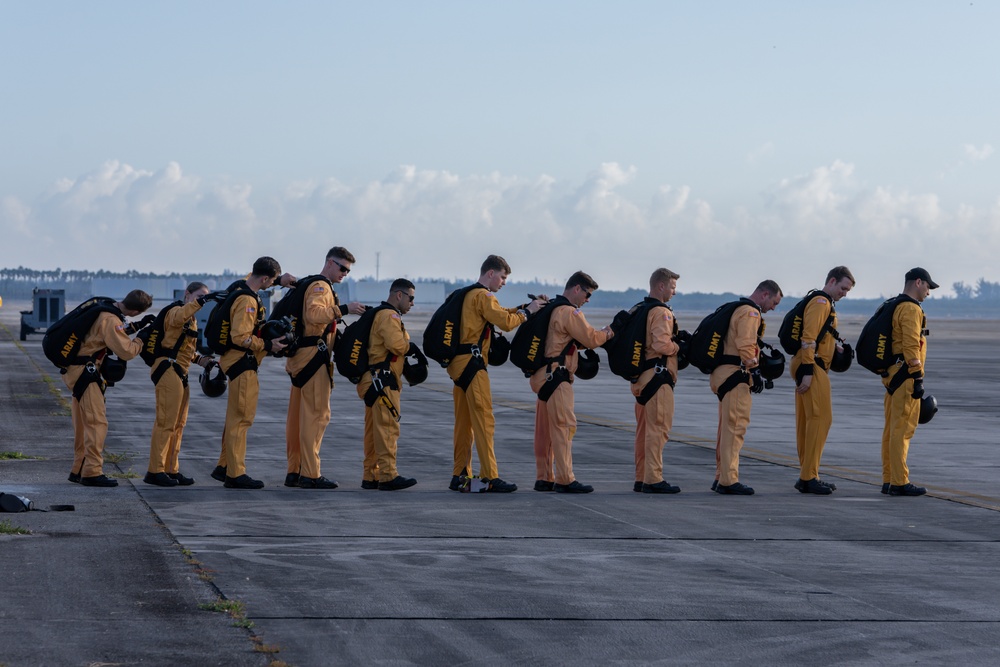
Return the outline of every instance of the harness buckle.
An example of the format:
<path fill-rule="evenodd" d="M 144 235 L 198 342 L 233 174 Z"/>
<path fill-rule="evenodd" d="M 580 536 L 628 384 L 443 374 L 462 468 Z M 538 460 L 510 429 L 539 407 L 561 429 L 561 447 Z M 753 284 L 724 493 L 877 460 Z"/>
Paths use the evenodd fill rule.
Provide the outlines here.
<path fill-rule="evenodd" d="M 481 349 L 478 344 L 471 344 L 470 350 L 472 357 L 477 358 L 482 358 L 482 353 Z"/>
<path fill-rule="evenodd" d="M 654 365 L 653 369 L 655 375 L 658 375 L 667 370 L 666 366 L 658 363 L 658 364 Z"/>
<path fill-rule="evenodd" d="M 327 352 L 328 348 L 323 338 L 319 338 L 317 342 L 317 348 L 319 352 Z"/>
<path fill-rule="evenodd" d="M 96 374 L 98 371 L 96 364 L 92 360 L 87 362 L 84 366 L 85 372 L 92 374 Z"/>

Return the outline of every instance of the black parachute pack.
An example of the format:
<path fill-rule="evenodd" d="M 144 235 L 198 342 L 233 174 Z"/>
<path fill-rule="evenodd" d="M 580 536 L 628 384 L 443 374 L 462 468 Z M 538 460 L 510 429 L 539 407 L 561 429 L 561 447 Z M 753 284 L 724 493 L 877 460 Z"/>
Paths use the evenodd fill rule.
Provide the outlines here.
<path fill-rule="evenodd" d="M 704 373 L 709 374 L 717 367 L 724 364 L 732 364 L 739 365 L 742 361 L 736 356 L 723 354 L 725 338 L 728 332 L 732 316 L 737 308 L 745 305 L 750 306 L 760 311 L 759 307 L 751 300 L 744 297 L 737 301 L 729 302 L 720 306 L 711 314 L 705 317 L 693 333 L 690 341 L 689 354 L 690 363 Z M 758 339 L 762 333 L 759 327 L 758 332 Z M 764 323 L 761 317 L 761 328 Z"/>
<path fill-rule="evenodd" d="M 839 339 L 839 333 L 831 326 L 835 316 L 835 306 L 833 301 L 823 290 L 812 290 L 791 309 L 783 318 L 778 334 L 779 343 L 786 353 L 794 356 L 801 348 L 801 339 L 805 309 L 812 299 L 823 296 L 829 300 L 831 307 L 831 313 L 822 328 L 816 340 L 817 347 L 824 337 L 828 333 Z"/>
<path fill-rule="evenodd" d="M 460 342 L 461 330 L 461 314 L 463 309 L 465 298 L 471 291 L 478 289 L 487 289 L 481 283 L 475 283 L 452 292 L 432 316 L 423 334 L 423 350 L 427 357 L 436 361 L 443 367 L 447 367 L 453 358 L 469 351 L 463 349 Z M 480 338 L 480 344 L 489 332 L 488 325 L 486 330 Z"/>
<path fill-rule="evenodd" d="M 208 318 L 204 333 L 205 344 L 214 352 L 221 355 L 231 349 L 245 350 L 245 348 L 235 344 L 230 340 L 231 320 L 231 309 L 237 297 L 244 295 L 250 295 L 255 299 L 257 306 L 257 322 L 258 326 L 263 320 L 263 306 L 259 296 L 248 286 L 245 280 L 240 280 L 230 285 L 226 299 L 214 307 Z"/>
<path fill-rule="evenodd" d="M 648 297 L 628 310 L 623 310 L 616 314 L 612 325 L 615 335 L 603 345 L 608 357 L 610 370 L 615 374 L 634 383 L 642 372 L 651 367 L 660 358 L 646 359 L 647 320 L 649 312 L 656 307 L 670 308 L 659 300 Z M 678 334 L 678 326 L 675 319 L 673 335 Z"/>
<path fill-rule="evenodd" d="M 920 303 L 903 293 L 884 301 L 864 326 L 859 337 L 855 352 L 859 364 L 870 371 L 884 377 L 889 368 L 894 365 L 901 356 L 892 354 L 892 320 L 897 306 L 905 302 Z"/>
<path fill-rule="evenodd" d="M 83 302 L 48 328 L 43 338 L 42 346 L 45 357 L 62 370 L 72 365 L 84 363 L 90 359 L 78 357 L 85 337 L 101 313 L 109 312 L 115 315 L 124 323 L 125 317 L 116 306 L 113 298 L 97 296 Z"/>
<path fill-rule="evenodd" d="M 565 350 L 560 357 L 552 358 L 545 357 L 545 346 L 552 315 L 558 306 L 573 306 L 564 296 L 559 295 L 537 311 L 527 317 L 526 321 L 519 326 L 511 342 L 510 361 L 524 373 L 525 377 L 530 377 L 538 370 L 550 362 L 565 358 Z"/>
<path fill-rule="evenodd" d="M 389 305 L 384 303 L 376 307 L 366 309 L 359 319 L 349 324 L 337 339 L 334 349 L 334 360 L 337 371 L 356 385 L 370 368 L 369 355 L 369 346 L 372 326 L 377 313 L 384 310 L 393 308 Z"/>
<path fill-rule="evenodd" d="M 304 334 L 305 324 L 303 314 L 304 300 L 310 286 L 319 281 L 325 281 L 332 289 L 333 283 L 324 276 L 316 274 L 298 280 L 293 288 L 276 303 L 268 317 L 268 321 L 277 320 L 282 320 L 287 317 L 291 323 L 295 341 L 282 351 L 281 356 L 292 356 L 301 345 Z"/>
<path fill-rule="evenodd" d="M 156 359 L 163 357 L 175 358 L 183 343 L 186 336 L 197 336 L 195 332 L 186 325 L 173 348 L 166 348 L 162 345 L 165 334 L 165 318 L 171 309 L 184 305 L 182 301 L 178 300 L 169 304 L 160 311 L 150 326 L 142 331 L 140 335 L 144 341 L 144 346 L 140 352 L 140 356 L 147 366 L 152 367 Z"/>

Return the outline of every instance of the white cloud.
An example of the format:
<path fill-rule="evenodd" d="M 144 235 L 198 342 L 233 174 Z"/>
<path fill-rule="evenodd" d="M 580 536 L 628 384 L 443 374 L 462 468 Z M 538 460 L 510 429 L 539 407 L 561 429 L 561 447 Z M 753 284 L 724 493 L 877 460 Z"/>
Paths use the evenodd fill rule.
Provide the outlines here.
<path fill-rule="evenodd" d="M 966 157 L 974 161 L 982 161 L 987 159 L 994 153 L 994 148 L 989 144 L 983 144 L 981 148 L 969 143 L 963 145 L 963 150 Z"/>
<path fill-rule="evenodd" d="M 175 162 L 153 172 L 113 161 L 77 178 L 61 179 L 30 202 L 10 195 L 0 199 L 0 266 L 18 266 L 193 272 L 246 269 L 258 255 L 274 255 L 288 271 L 304 274 L 317 271 L 328 246 L 345 245 L 359 258 L 356 275 L 374 274 L 374 253 L 381 252 L 381 276 L 473 277 L 486 253 L 500 253 L 513 264 L 515 279 L 539 277 L 559 282 L 576 269 L 586 270 L 608 289 L 643 285 L 653 267 L 667 266 L 682 274 L 681 291 L 746 291 L 765 276 L 778 280 L 789 294 L 799 294 L 819 284 L 830 265 L 849 264 L 859 280 L 857 294 L 870 297 L 897 291 L 903 273 L 913 265 L 925 265 L 943 286 L 959 280 L 995 279 L 993 251 L 1000 243 L 1000 199 L 989 211 L 966 206 L 947 211 L 936 194 L 862 183 L 853 164 L 838 161 L 776 182 L 753 204 L 720 213 L 685 185 L 662 184 L 647 201 L 637 201 L 621 192 L 635 177 L 637 169 L 611 162 L 602 164 L 577 185 L 543 175 L 532 178 L 496 173 L 467 175 L 403 165 L 380 180 L 354 185 L 332 179 L 296 182 L 273 194 L 255 192 L 251 185 L 188 175 Z"/>
<path fill-rule="evenodd" d="M 755 165 L 761 162 L 766 158 L 770 156 L 774 153 L 774 144 L 770 141 L 768 141 L 752 150 L 746 157 L 746 162 L 751 165 Z"/>

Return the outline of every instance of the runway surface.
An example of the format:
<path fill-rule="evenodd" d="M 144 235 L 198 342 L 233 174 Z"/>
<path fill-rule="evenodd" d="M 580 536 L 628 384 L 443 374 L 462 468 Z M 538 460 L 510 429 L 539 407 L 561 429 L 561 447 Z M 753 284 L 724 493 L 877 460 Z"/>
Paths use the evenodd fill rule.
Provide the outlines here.
<path fill-rule="evenodd" d="M 534 493 L 533 426 L 534 396 L 515 367 L 491 369 L 497 421 L 496 451 L 501 477 L 520 486 L 515 494 L 459 494 L 446 490 L 451 474 L 451 382 L 437 366 L 426 384 L 403 390 L 399 471 L 420 483 L 401 492 L 361 490 L 362 408 L 352 385 L 338 376 L 323 453 L 323 474 L 342 484 L 333 492 L 285 488 L 284 428 L 289 382 L 279 361 L 269 359 L 261 370 L 261 402 L 248 445 L 248 472 L 268 485 L 261 491 L 228 490 L 208 477 L 218 455 L 226 402 L 193 392 L 180 469 L 198 480 L 193 487 L 164 489 L 143 484 L 153 412 L 153 388 L 142 362 L 131 362 L 126 380 L 108 391 L 109 452 L 129 455 L 117 468 L 139 474 L 116 489 L 88 489 L 66 482 L 72 457 L 72 429 L 63 407 L 69 394 L 42 354 L 38 336 L 16 343 L 16 311 L 0 309 L 0 450 L 47 457 L 43 460 L 0 460 L 0 490 L 30 497 L 39 505 L 74 503 L 77 512 L 0 515 L 35 532 L 29 536 L 0 536 L 0 562 L 7 573 L 0 614 L 16 632 L 0 632 L 0 663 L 10 665 L 93 664 L 267 664 L 269 654 L 255 653 L 249 635 L 280 652 L 270 655 L 291 665 L 540 663 L 572 664 L 745 662 L 749 664 L 996 663 L 1000 633 L 998 411 L 991 348 L 998 322 L 932 321 L 926 385 L 942 407 L 934 421 L 919 428 L 908 455 L 912 481 L 930 489 L 924 498 L 894 498 L 879 494 L 883 391 L 877 377 L 858 367 L 833 378 L 835 419 L 820 473 L 839 487 L 831 497 L 801 495 L 791 487 L 798 477 L 791 378 L 756 398 L 739 477 L 758 494 L 738 498 L 711 493 L 718 403 L 698 370 L 685 370 L 677 387 L 675 427 L 664 454 L 664 477 L 683 491 L 671 497 L 632 493 L 633 402 L 626 383 L 603 368 L 595 380 L 575 383 L 579 427 L 573 446 L 575 476 L 597 490 L 584 496 Z M 253 629 L 232 628 L 226 616 L 197 609 L 219 596 L 243 602 Z M 404 319 L 417 341 L 427 314 Z M 850 340 L 856 339 L 861 322 L 855 317 L 840 327 Z M 609 322 L 613 312 L 588 313 L 596 327 Z M 693 329 L 699 317 L 678 312 L 681 327 Z M 771 317 L 768 338 L 775 343 L 779 319 Z M 61 399 L 50 393 L 42 374 L 53 379 Z"/>

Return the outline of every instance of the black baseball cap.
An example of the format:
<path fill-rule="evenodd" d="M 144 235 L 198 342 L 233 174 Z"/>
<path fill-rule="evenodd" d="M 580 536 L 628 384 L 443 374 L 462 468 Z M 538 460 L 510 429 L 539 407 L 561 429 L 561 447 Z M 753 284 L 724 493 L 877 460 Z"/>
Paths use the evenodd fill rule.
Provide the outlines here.
<path fill-rule="evenodd" d="M 908 281 L 919 279 L 927 283 L 930 289 L 935 289 L 940 286 L 932 280 L 927 270 L 920 267 L 915 267 L 907 272 L 905 275 L 905 280 Z"/>

